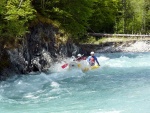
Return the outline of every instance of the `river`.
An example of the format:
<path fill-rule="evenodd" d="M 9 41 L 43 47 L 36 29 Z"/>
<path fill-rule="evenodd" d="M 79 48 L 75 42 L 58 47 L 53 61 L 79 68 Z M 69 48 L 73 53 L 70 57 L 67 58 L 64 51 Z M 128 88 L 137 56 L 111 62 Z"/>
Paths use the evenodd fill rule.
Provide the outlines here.
<path fill-rule="evenodd" d="M 150 53 L 106 53 L 104 54 L 97 54 L 98 59 L 101 65 L 100 69 L 91 70 L 87 72 L 83 72 L 79 69 L 75 69 L 71 70 L 61 68 L 62 63 L 55 64 L 53 68 L 50 73 L 31 74 L 29 75 L 16 76 L 5 81 L 0 82 L 0 113 L 149 113 L 150 111 Z"/>

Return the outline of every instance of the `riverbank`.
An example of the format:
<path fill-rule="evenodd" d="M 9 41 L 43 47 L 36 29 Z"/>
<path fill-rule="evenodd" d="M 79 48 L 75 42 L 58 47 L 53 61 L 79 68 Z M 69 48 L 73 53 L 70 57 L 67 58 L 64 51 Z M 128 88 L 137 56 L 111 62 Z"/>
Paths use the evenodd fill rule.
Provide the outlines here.
<path fill-rule="evenodd" d="M 92 43 L 84 42 L 80 42 L 80 44 L 75 44 L 74 42 L 70 41 L 67 42 L 63 44 L 62 43 L 58 44 L 57 41 L 57 36 L 60 34 L 55 31 L 58 31 L 51 26 L 47 26 L 47 29 L 45 29 L 44 25 L 38 25 L 38 27 L 34 27 L 30 30 L 32 31 L 24 40 L 20 45 L 20 47 L 12 49 L 3 49 L 3 51 L 1 51 L 0 58 L 1 62 L 0 69 L 0 80 L 4 80 L 9 77 L 18 74 L 16 75 L 28 74 L 31 72 L 44 72 L 50 68 L 56 62 L 57 62 L 61 61 L 67 57 L 75 56 L 79 53 L 83 54 L 87 57 L 89 55 L 91 51 L 95 51 L 97 53 L 105 53 L 124 52 L 150 52 L 150 42 L 149 38 L 142 40 L 137 39 L 131 40 L 131 38 L 101 38 L 100 40 L 96 40 L 96 38 L 92 38 L 93 41 L 89 41 Z M 39 34 L 44 33 L 46 34 L 42 34 L 46 37 L 43 37 Z M 48 30 L 51 29 L 51 31 Z"/>
<path fill-rule="evenodd" d="M 109 46 L 107 47 L 105 47 L 102 49 L 97 50 L 97 52 L 150 52 L 150 41 L 132 41 L 130 42 L 117 43 L 116 45 Z"/>
<path fill-rule="evenodd" d="M 150 52 L 150 38 L 104 38 L 97 41 L 94 41 L 94 39 L 92 43 L 84 43 L 80 44 L 81 47 L 88 51 L 94 51 L 98 53 L 103 53 L 108 52 L 106 53 L 111 52 L 109 53 L 116 52 Z"/>

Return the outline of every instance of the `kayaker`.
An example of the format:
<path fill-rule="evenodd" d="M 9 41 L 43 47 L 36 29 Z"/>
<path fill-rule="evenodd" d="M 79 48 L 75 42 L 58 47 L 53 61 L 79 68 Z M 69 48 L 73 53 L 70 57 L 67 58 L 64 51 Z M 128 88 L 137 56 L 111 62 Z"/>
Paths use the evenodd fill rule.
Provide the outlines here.
<path fill-rule="evenodd" d="M 86 56 L 85 58 L 83 53 L 83 55 L 79 54 L 78 53 L 76 60 L 77 61 L 86 60 Z"/>
<path fill-rule="evenodd" d="M 88 57 L 87 60 L 90 65 L 90 66 L 94 66 L 95 64 L 95 60 L 100 67 L 100 65 L 98 61 L 96 55 L 95 57 L 93 50 L 90 54 L 92 55 Z"/>

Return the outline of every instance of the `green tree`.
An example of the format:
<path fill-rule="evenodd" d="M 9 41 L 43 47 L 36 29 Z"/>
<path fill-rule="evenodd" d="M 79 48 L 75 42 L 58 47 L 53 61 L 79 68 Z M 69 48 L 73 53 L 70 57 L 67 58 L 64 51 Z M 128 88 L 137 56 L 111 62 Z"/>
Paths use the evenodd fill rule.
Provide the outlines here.
<path fill-rule="evenodd" d="M 145 31 L 146 33 L 150 33 L 150 1 L 149 0 L 145 0 Z"/>
<path fill-rule="evenodd" d="M 117 21 L 116 28 L 117 26 L 117 32 L 120 33 L 126 33 L 124 34 L 131 33 L 135 34 L 138 33 L 148 33 L 149 25 L 149 21 L 150 23 L 149 18 L 150 18 L 149 15 L 149 9 L 150 5 L 148 0 L 122 0 L 121 6 L 120 4 L 120 10 L 118 10 L 122 13 L 121 14 Z"/>
<path fill-rule="evenodd" d="M 1 22 L 3 22 L 1 26 L 1 31 L 4 31 L 2 32 L 1 32 L 3 36 L 14 37 L 21 36 L 25 34 L 27 30 L 27 23 L 35 17 L 35 12 L 36 12 L 31 5 L 31 1 L 29 0 L 7 0 L 2 3 L 3 9 L 1 6 L 1 10 L 0 14 L 2 15 Z"/>
<path fill-rule="evenodd" d="M 118 1 L 120 0 L 97 0 L 94 4 L 93 9 L 93 13 L 89 21 L 90 25 L 89 31 L 92 32 L 102 32 L 111 33 L 109 32 L 113 33 L 114 31 L 115 20 L 116 18 L 118 6 Z"/>
<path fill-rule="evenodd" d="M 71 34 L 76 36 L 82 34 L 84 34 L 88 25 L 88 20 L 92 13 L 92 8 L 93 2 L 96 0 L 48 0 L 44 2 L 43 0 L 39 1 L 33 1 L 32 3 L 34 4 L 35 8 L 41 15 L 51 19 L 59 22 L 61 27 L 66 31 Z"/>
<path fill-rule="evenodd" d="M 7 0 L 1 0 L 0 7 L 0 35 L 2 35 L 2 30 L 4 27 L 4 23 L 3 25 L 4 21 L 4 14 L 5 4 L 6 6 L 5 1 Z"/>

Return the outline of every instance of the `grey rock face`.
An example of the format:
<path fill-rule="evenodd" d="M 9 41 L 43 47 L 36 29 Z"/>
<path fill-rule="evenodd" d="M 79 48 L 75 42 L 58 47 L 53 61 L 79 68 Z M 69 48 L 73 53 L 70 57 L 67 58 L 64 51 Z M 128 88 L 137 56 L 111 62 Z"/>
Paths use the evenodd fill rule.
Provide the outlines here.
<path fill-rule="evenodd" d="M 56 36 L 59 34 L 58 29 L 59 28 L 56 28 L 51 25 L 39 23 L 39 24 L 30 28 L 30 33 L 26 35 L 18 48 L 11 49 L 7 50 L 4 51 L 6 52 L 9 65 L 9 66 L 2 69 L 1 68 L 0 74 L 1 80 L 9 76 L 11 76 L 15 74 L 19 74 L 19 75 L 23 74 L 27 74 L 30 72 L 44 72 L 48 70 L 55 61 L 57 61 L 63 57 L 71 56 L 74 54 L 78 54 L 79 48 L 75 45 L 71 43 L 61 44 L 58 48 L 56 45 Z M 0 52 L 0 55 L 1 60 L 3 60 L 1 57 L 5 53 Z"/>

